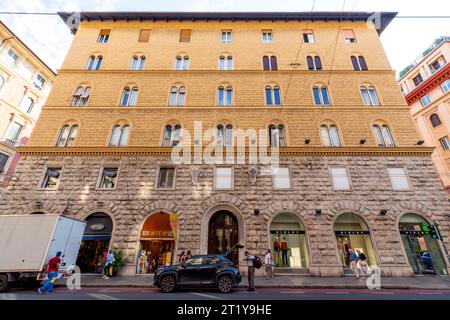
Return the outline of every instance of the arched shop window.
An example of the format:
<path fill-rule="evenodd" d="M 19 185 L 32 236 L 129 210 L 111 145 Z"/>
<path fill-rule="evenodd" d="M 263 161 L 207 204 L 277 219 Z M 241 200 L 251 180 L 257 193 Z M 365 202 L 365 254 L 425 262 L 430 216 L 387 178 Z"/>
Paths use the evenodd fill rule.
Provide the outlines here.
<path fill-rule="evenodd" d="M 448 275 L 448 273 L 442 253 L 439 244 L 439 232 L 435 225 L 426 220 L 422 217 L 415 214 L 409 213 L 404 215 L 400 218 L 399 225 L 400 234 L 407 258 L 415 274 L 421 275 L 425 274 Z"/>
<path fill-rule="evenodd" d="M 103 254 L 109 250 L 110 243 L 113 229 L 113 221 L 106 213 L 94 213 L 85 219 L 87 223 L 80 248 L 76 264 L 80 267 L 81 271 L 87 273 L 95 273 L 102 274 L 102 260 Z"/>
<path fill-rule="evenodd" d="M 140 233 L 140 248 L 137 260 L 137 267 L 136 272 L 139 274 L 145 274 L 154 272 L 157 269 L 162 267 L 171 265 L 175 259 L 174 255 L 177 236 L 178 222 L 176 213 L 171 214 L 160 212 L 151 215 L 145 222 Z"/>
<path fill-rule="evenodd" d="M 309 259 L 309 253 L 305 231 L 304 225 L 295 215 L 287 213 L 282 213 L 274 218 L 270 226 L 270 232 L 271 248 L 274 261 L 276 267 L 303 268 L 308 268 L 310 262 Z"/>
<path fill-rule="evenodd" d="M 371 236 L 367 225 L 362 218 L 357 215 L 349 213 L 344 213 L 337 218 L 334 225 L 334 229 L 337 240 L 338 250 L 341 264 L 344 268 L 348 268 L 350 266 L 349 255 L 349 249 L 358 250 L 366 255 L 367 259 L 367 265 L 369 266 L 377 264 L 375 253 L 372 245 Z"/>

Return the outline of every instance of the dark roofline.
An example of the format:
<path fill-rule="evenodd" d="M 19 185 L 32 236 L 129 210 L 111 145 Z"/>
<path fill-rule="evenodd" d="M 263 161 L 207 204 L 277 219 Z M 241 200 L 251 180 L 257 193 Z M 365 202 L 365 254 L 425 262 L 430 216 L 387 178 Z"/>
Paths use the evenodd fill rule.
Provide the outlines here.
<path fill-rule="evenodd" d="M 141 12 L 137 11 L 133 12 L 87 12 L 58 12 L 61 19 L 65 22 L 75 15 L 79 15 L 80 21 L 150 21 L 312 21 L 366 21 L 376 12 L 328 12 L 324 11 L 310 12 Z M 377 33 L 381 34 L 398 13 L 396 12 L 380 12 L 380 27 Z M 77 29 L 73 29 L 73 34 Z"/>
<path fill-rule="evenodd" d="M 15 39 L 22 45 L 26 48 L 25 49 L 29 51 L 39 62 L 43 64 L 46 69 L 56 77 L 57 75 L 57 73 L 50 67 L 31 49 L 10 29 L 7 25 L 0 20 L 0 25 L 6 29 L 11 35 Z"/>

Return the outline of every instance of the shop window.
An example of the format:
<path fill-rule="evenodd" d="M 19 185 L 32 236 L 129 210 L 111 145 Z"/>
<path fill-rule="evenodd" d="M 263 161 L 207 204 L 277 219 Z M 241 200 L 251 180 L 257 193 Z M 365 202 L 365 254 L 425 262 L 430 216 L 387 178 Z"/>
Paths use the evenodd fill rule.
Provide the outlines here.
<path fill-rule="evenodd" d="M 60 178 L 62 168 L 48 168 L 45 173 L 44 179 L 43 180 L 41 184 L 41 188 L 46 189 L 56 189 L 58 185 Z"/>
<path fill-rule="evenodd" d="M 404 168 L 396 168 L 388 167 L 387 170 L 389 178 L 391 182 L 392 189 L 395 190 L 410 190 L 410 187 L 408 179 L 406 172 Z"/>
<path fill-rule="evenodd" d="M 107 190 L 112 190 L 116 188 L 118 176 L 118 168 L 103 168 L 100 179 L 98 188 L 100 189 Z"/>
<path fill-rule="evenodd" d="M 6 165 L 9 159 L 9 156 L 3 153 L 0 153 L 0 174 L 5 174 L 6 172 Z"/>
<path fill-rule="evenodd" d="M 144 56 L 133 56 L 132 60 L 131 61 L 130 70 L 144 70 L 146 61 L 146 57 Z"/>
<path fill-rule="evenodd" d="M 97 41 L 99 43 L 108 43 L 109 39 L 110 39 L 110 35 L 111 31 L 110 29 L 101 29 Z"/>
<path fill-rule="evenodd" d="M 73 146 L 74 143 L 79 129 L 78 125 L 68 125 L 68 124 L 63 126 L 58 136 L 57 142 L 56 143 L 56 147 L 69 147 Z"/>
<path fill-rule="evenodd" d="M 372 128 L 373 133 L 376 139 L 377 145 L 380 147 L 396 147 L 393 137 L 389 128 L 387 125 L 373 125 Z"/>
<path fill-rule="evenodd" d="M 159 189 L 173 189 L 175 185 L 175 168 L 159 168 L 159 173 L 157 187 Z"/>
<path fill-rule="evenodd" d="M 307 241 L 304 224 L 295 215 L 287 213 L 281 213 L 274 218 L 270 226 L 270 234 L 272 255 L 273 261 L 276 267 L 293 268 L 308 268 L 310 261 Z"/>
<path fill-rule="evenodd" d="M 352 29 L 344 29 L 343 31 L 344 41 L 347 43 L 354 43 L 356 42 L 356 38 Z"/>
<path fill-rule="evenodd" d="M 221 35 L 221 42 L 224 44 L 228 44 L 232 42 L 232 31 L 230 30 L 222 30 Z"/>
<path fill-rule="evenodd" d="M 306 61 L 307 59 L 307 62 L 308 70 L 322 70 L 322 65 L 321 60 L 319 56 L 307 56 Z"/>
<path fill-rule="evenodd" d="M 92 91 L 92 87 L 78 87 L 74 94 L 73 93 L 71 104 L 73 106 L 83 106 L 87 105 L 89 99 Z"/>
<path fill-rule="evenodd" d="M 336 126 L 334 125 L 326 126 L 328 125 L 322 125 L 320 128 L 320 132 L 322 140 L 324 146 L 329 147 L 341 147 L 341 144 L 338 130 Z"/>
<path fill-rule="evenodd" d="M 233 189 L 234 185 L 233 180 L 233 168 L 231 167 L 215 167 L 214 182 L 215 189 Z"/>
<path fill-rule="evenodd" d="M 278 190 L 287 189 L 291 189 L 291 184 L 290 169 L 287 167 L 275 167 L 272 169 L 273 187 L 273 188 Z"/>
<path fill-rule="evenodd" d="M 332 183 L 333 189 L 336 190 L 350 190 L 351 188 L 350 178 L 348 172 L 346 168 L 332 167 L 331 169 L 330 167 L 330 172 Z"/>
<path fill-rule="evenodd" d="M 278 70 L 277 57 L 273 55 L 271 56 L 269 56 L 265 55 L 267 56 L 263 56 L 263 70 L 268 71 L 273 70 L 271 71 L 275 71 Z"/>
<path fill-rule="evenodd" d="M 192 30 L 190 29 L 183 29 L 181 30 L 180 31 L 180 38 L 179 42 L 189 43 L 191 40 L 191 34 Z"/>
<path fill-rule="evenodd" d="M 233 88 L 230 86 L 225 87 L 221 86 L 219 88 L 218 86 L 217 99 L 217 105 L 222 106 L 229 106 L 233 105 Z"/>
<path fill-rule="evenodd" d="M 273 43 L 273 35 L 272 30 L 262 30 L 262 42 L 265 43 Z"/>
<path fill-rule="evenodd" d="M 149 42 L 150 37 L 151 33 L 151 29 L 141 29 L 140 32 L 138 40 L 138 42 Z"/>
<path fill-rule="evenodd" d="M 439 114 L 432 114 L 430 117 L 430 121 L 433 127 L 437 127 L 437 126 L 441 125 L 441 121 L 439 116 L 437 115 Z"/>
<path fill-rule="evenodd" d="M 448 136 L 446 136 L 440 139 L 439 140 L 444 151 L 449 150 L 450 148 L 450 140 Z"/>
<path fill-rule="evenodd" d="M 315 37 L 313 31 L 314 30 L 304 30 L 303 33 L 303 39 L 305 43 L 315 43 Z"/>

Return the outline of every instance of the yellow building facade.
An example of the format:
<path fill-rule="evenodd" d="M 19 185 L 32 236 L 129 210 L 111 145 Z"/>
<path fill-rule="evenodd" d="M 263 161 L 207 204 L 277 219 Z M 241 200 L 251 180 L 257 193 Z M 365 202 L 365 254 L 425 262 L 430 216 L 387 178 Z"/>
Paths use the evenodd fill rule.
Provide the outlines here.
<path fill-rule="evenodd" d="M 190 250 L 193 254 L 224 253 L 238 243 L 258 254 L 269 248 L 274 251 L 278 272 L 295 272 L 321 276 L 342 275 L 349 270 L 348 248 L 357 248 L 367 254 L 371 265 L 378 265 L 385 275 L 403 276 L 427 272 L 448 274 L 448 261 L 445 252 L 448 241 L 448 202 L 430 158 L 433 149 L 416 144 L 420 139 L 378 36 L 396 14 L 382 13 L 380 25 L 370 22 L 370 13 L 176 13 L 85 13 L 78 14 L 60 13 L 63 20 L 80 20 L 73 42 L 28 146 L 21 149 L 22 158 L 19 181 L 10 187 L 0 205 L 4 212 L 27 213 L 62 213 L 89 220 L 78 263 L 85 272 L 95 272 L 99 254 L 108 247 L 123 251 L 127 259 L 126 274 L 153 272 L 156 266 L 176 262 L 179 253 Z M 259 162 L 175 163 L 172 151 L 183 146 L 201 153 L 208 144 L 227 146 L 230 156 L 239 152 L 239 140 L 247 130 L 265 130 L 261 136 L 247 138 L 245 159 L 254 144 L 261 150 L 279 151 L 279 163 L 276 169 Z M 421 223 L 436 224 L 443 238 L 436 240 L 416 229 Z M 420 263 L 415 253 L 433 252 L 434 266 L 430 268 Z M 244 253 L 236 251 L 231 258 L 240 262 Z M 19 200 L 18 188 L 30 201 Z M 412 231 L 417 231 L 417 238 L 407 238 Z M 268 140 L 268 147 L 259 143 Z"/>

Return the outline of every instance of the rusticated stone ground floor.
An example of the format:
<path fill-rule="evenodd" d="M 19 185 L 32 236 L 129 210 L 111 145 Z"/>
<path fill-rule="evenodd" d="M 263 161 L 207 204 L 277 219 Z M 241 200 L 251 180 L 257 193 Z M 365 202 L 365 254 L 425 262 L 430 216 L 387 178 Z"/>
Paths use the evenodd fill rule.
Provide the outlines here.
<path fill-rule="evenodd" d="M 110 217 L 112 221 L 110 247 L 124 252 L 128 263 L 122 272 L 129 275 L 140 271 L 143 241 L 173 239 L 172 263 L 182 251 L 192 250 L 192 254 L 206 254 L 212 247 L 225 248 L 233 242 L 238 242 L 251 252 L 260 253 L 271 247 L 282 266 L 308 270 L 311 275 L 330 276 L 343 275 L 347 263 L 345 253 L 349 246 L 357 246 L 367 253 L 370 264 L 379 266 L 384 275 L 403 276 L 413 275 L 411 249 L 405 248 L 406 230 L 402 235 L 399 225 L 407 214 L 411 218 L 437 224 L 444 241 L 414 241 L 434 251 L 433 257 L 442 256 L 441 269 L 448 273 L 448 259 L 445 248 L 450 248 L 450 205 L 429 156 L 335 156 L 294 156 L 281 158 L 281 166 L 289 169 L 290 188 L 281 190 L 274 189 L 273 177 L 257 166 L 259 174 L 251 176 L 251 165 L 233 165 L 233 187 L 228 190 L 219 190 L 214 186 L 215 166 L 200 164 L 198 172 L 190 165 L 177 165 L 174 175 L 174 187 L 161 190 L 157 186 L 160 168 L 171 167 L 170 157 L 146 156 L 25 156 L 21 159 L 11 183 L 0 199 L 0 214 L 29 214 L 33 213 L 60 214 L 65 211 L 68 216 L 85 219 L 96 213 L 101 213 Z M 394 191 L 386 167 L 405 168 L 410 190 Z M 330 172 L 333 167 L 347 168 L 351 190 L 334 190 Z M 103 168 L 118 168 L 115 185 L 112 190 L 100 190 L 98 186 Z M 172 231 L 153 229 L 147 222 L 157 214 L 169 214 Z M 55 190 L 43 188 L 43 180 L 48 168 L 61 168 Z M 282 241 L 288 243 L 289 261 L 284 261 Z M 225 213 L 225 220 L 212 222 L 219 212 Z M 240 250 L 238 260 L 243 259 L 243 250 Z M 420 236 L 420 229 L 415 232 Z"/>

